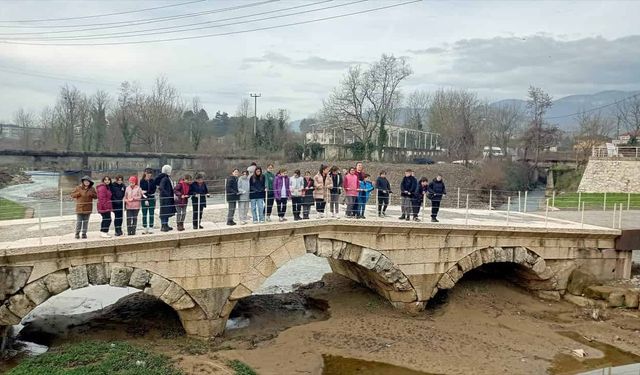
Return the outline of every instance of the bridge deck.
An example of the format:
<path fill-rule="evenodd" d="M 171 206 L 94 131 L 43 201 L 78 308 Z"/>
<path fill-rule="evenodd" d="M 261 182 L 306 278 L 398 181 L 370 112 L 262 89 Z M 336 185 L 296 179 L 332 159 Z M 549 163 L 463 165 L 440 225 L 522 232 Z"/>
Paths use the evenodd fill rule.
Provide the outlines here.
<path fill-rule="evenodd" d="M 337 219 L 327 218 L 306 220 L 295 222 L 290 219 L 284 223 L 276 221 L 259 224 L 228 226 L 222 221 L 215 220 L 216 215 L 222 217 L 225 212 L 220 204 L 208 208 L 210 214 L 216 213 L 213 221 L 203 221 L 204 230 L 187 229 L 183 232 L 172 231 L 164 233 L 157 230 L 152 234 L 142 235 L 139 231 L 136 236 L 113 237 L 109 239 L 101 238 L 98 231 L 89 231 L 87 240 L 76 240 L 72 232 L 66 228 L 66 234 L 38 236 L 41 232 L 39 228 L 49 228 L 50 232 L 59 232 L 62 224 L 71 225 L 72 217 L 55 217 L 43 219 L 40 225 L 35 219 L 16 220 L 9 222 L 0 222 L 0 237 L 13 240 L 0 242 L 0 256 L 9 256 L 36 252 L 61 251 L 112 245 L 123 245 L 156 241 L 177 240 L 204 236 L 227 235 L 238 233 L 256 232 L 256 233 L 287 229 L 303 228 L 330 225 L 339 225 L 343 226 L 368 224 L 382 228 L 389 227 L 403 227 L 413 230 L 427 229 L 437 231 L 471 231 L 504 232 L 506 237 L 510 233 L 564 233 L 571 236 L 582 235 L 589 237 L 603 236 L 607 237 L 620 235 L 620 230 L 578 223 L 572 221 L 538 215 L 511 212 L 507 223 L 507 213 L 503 211 L 471 210 L 467 212 L 463 209 L 441 209 L 440 223 L 430 223 L 428 215 L 423 222 L 403 221 L 398 220 L 399 207 L 391 207 L 387 210 L 388 218 L 369 217 L 360 220 L 343 218 Z M 99 224 L 99 215 L 93 215 L 91 221 L 95 224 Z"/>

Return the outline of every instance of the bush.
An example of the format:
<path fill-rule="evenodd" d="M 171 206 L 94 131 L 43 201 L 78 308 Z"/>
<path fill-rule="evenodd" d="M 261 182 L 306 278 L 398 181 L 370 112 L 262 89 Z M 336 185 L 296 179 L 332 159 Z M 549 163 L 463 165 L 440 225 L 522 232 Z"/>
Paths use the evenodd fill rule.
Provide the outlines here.
<path fill-rule="evenodd" d="M 304 152 L 304 146 L 298 143 L 292 142 L 288 142 L 283 146 L 284 154 L 286 162 L 297 162 L 302 160 Z"/>
<path fill-rule="evenodd" d="M 514 162 L 507 162 L 505 170 L 506 178 L 505 190 L 514 191 L 520 191 L 529 189 L 529 177 L 531 172 L 531 168 L 528 163 L 524 162 L 520 163 Z"/>

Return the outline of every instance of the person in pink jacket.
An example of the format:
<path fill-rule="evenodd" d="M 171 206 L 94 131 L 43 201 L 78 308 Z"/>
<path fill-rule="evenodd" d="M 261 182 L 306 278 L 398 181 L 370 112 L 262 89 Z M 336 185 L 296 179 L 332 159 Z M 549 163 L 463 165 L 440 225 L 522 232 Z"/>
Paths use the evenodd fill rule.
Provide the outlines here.
<path fill-rule="evenodd" d="M 346 210 L 346 216 L 351 217 L 355 216 L 357 200 L 359 185 L 359 181 L 358 176 L 356 173 L 356 169 L 352 167 L 349 169 L 349 173 L 344 177 L 343 187 L 345 192 L 345 197 L 347 209 Z"/>
<path fill-rule="evenodd" d="M 137 221 L 138 213 L 141 207 L 141 201 L 143 197 L 142 189 L 138 185 L 138 180 L 137 176 L 131 176 L 129 179 L 129 185 L 126 189 L 124 199 L 126 211 L 127 229 L 127 235 L 135 235 L 137 225 Z"/>
<path fill-rule="evenodd" d="M 111 180 L 109 176 L 104 176 L 101 184 L 97 185 L 96 189 L 97 193 L 97 211 L 101 214 L 102 218 L 100 229 L 101 237 L 106 238 L 112 237 L 108 234 L 108 231 L 112 221 L 111 214 L 113 209 L 111 200 L 112 196 L 110 188 Z"/>

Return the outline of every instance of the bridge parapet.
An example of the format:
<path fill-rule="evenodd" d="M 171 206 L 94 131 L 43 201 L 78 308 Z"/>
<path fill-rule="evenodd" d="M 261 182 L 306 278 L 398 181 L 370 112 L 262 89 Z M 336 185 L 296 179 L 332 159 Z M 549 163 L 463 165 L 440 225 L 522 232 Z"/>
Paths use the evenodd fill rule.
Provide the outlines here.
<path fill-rule="evenodd" d="M 564 292 L 569 274 L 576 268 L 585 268 L 602 279 L 630 277 L 631 252 L 613 249 L 620 230 L 602 229 L 496 227 L 392 222 L 364 223 L 360 221 L 327 220 L 320 222 L 308 221 L 163 234 L 104 240 L 78 241 L 44 237 L 42 243 L 0 243 L 0 325 L 14 324 L 51 295 L 89 285 L 133 286 L 164 301 L 178 312 L 187 333 L 205 338 L 223 333 L 226 321 L 237 300 L 252 294 L 278 269 L 291 260 L 308 253 L 328 259 L 333 271 L 364 284 L 389 300 L 394 306 L 410 312 L 419 312 L 438 290 L 451 288 L 467 272 L 488 263 L 514 263 L 525 286 L 543 295 L 555 297 Z"/>

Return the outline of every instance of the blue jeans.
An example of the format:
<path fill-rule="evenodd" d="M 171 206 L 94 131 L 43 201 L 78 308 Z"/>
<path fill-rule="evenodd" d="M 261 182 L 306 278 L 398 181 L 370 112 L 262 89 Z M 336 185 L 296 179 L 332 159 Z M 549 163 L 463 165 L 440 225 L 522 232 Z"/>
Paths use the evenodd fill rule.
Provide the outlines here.
<path fill-rule="evenodd" d="M 265 213 L 264 209 L 265 205 L 264 199 L 260 198 L 261 199 L 251 199 L 251 209 L 254 223 L 259 221 L 260 222 L 264 222 L 265 220 Z"/>
<path fill-rule="evenodd" d="M 356 199 L 356 215 L 359 216 L 364 216 L 366 201 L 366 197 L 361 195 L 359 195 Z"/>

